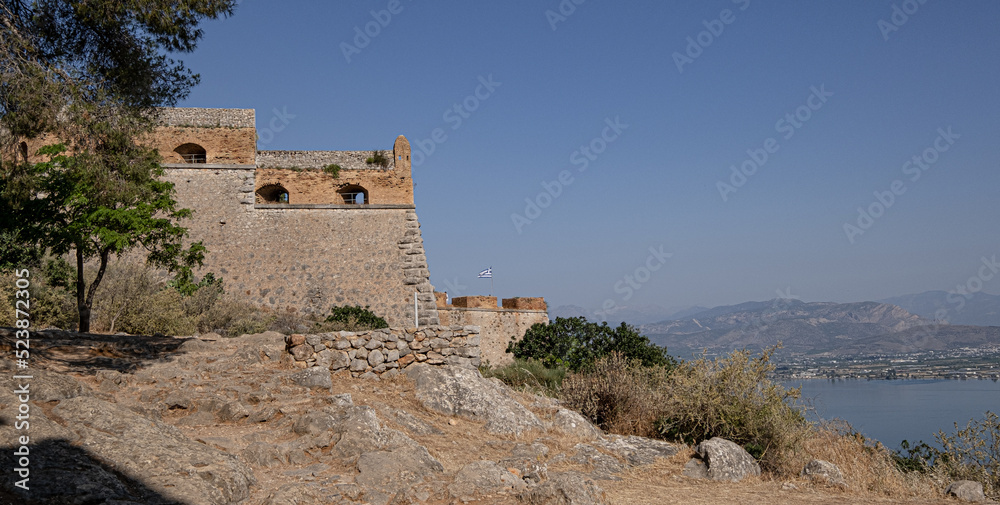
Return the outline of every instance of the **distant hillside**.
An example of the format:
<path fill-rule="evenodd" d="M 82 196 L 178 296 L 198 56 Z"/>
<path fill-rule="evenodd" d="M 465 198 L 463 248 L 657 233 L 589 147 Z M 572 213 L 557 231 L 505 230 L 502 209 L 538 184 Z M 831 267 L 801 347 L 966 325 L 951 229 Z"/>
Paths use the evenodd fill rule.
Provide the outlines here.
<path fill-rule="evenodd" d="M 837 350 L 833 354 L 845 355 L 888 354 L 909 353 L 919 351 L 946 351 L 964 347 L 973 348 L 1000 347 L 1000 326 L 936 325 L 915 327 L 902 331 L 859 340 Z"/>
<path fill-rule="evenodd" d="M 1000 296 L 981 292 L 976 293 L 968 297 L 943 291 L 928 291 L 923 293 L 900 296 L 881 300 L 881 302 L 893 304 L 901 307 L 912 313 L 928 319 L 936 319 L 940 318 L 939 310 L 943 310 L 944 320 L 954 325 L 1000 326 Z"/>
<path fill-rule="evenodd" d="M 864 302 L 840 304 L 827 302 L 806 303 L 801 301 L 776 299 L 764 302 L 751 302 L 705 310 L 685 319 L 669 320 L 641 326 L 642 332 L 654 342 L 667 346 L 674 354 L 682 354 L 707 348 L 715 353 L 740 348 L 760 349 L 783 342 L 782 354 L 798 354 L 839 353 L 845 348 L 860 349 L 859 342 L 876 343 L 875 337 L 906 331 L 932 322 L 893 305 L 875 302 Z"/>

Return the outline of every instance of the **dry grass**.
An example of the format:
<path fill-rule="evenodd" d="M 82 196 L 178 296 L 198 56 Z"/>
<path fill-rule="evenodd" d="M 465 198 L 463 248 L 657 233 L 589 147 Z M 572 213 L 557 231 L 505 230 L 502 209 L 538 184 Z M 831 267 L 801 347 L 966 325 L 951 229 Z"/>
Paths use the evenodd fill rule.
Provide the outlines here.
<path fill-rule="evenodd" d="M 668 400 L 667 387 L 669 371 L 662 367 L 643 367 L 637 362 L 628 360 L 618 353 L 597 360 L 592 367 L 583 372 L 569 375 L 563 381 L 561 396 L 569 407 L 579 411 L 604 430 L 612 433 L 653 437 L 657 436 L 656 422 L 664 416 L 663 405 Z"/>
<path fill-rule="evenodd" d="M 938 490 L 942 487 L 923 474 L 907 474 L 898 469 L 892 457 L 892 452 L 879 443 L 871 444 L 847 427 L 836 427 L 832 425 L 823 425 L 815 428 L 812 433 L 803 443 L 803 452 L 796 461 L 800 468 L 811 459 L 820 459 L 834 463 L 840 468 L 848 485 L 853 492 L 868 496 L 882 496 L 900 498 L 931 498 L 940 497 Z"/>

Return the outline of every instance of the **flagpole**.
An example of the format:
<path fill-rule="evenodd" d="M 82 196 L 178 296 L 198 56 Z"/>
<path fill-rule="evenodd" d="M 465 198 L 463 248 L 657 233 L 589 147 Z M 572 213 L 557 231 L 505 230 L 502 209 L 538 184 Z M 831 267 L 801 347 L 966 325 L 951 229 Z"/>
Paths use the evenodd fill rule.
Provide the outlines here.
<path fill-rule="evenodd" d="M 492 296 L 493 286 L 493 279 L 492 270 L 492 266 L 490 267 L 490 271 L 491 289 L 490 296 Z"/>

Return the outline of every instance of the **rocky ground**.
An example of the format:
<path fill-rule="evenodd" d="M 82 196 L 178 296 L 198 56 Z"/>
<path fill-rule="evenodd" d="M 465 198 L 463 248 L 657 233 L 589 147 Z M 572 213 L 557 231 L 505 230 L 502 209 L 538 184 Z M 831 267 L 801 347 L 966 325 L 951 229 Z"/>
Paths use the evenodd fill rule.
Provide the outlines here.
<path fill-rule="evenodd" d="M 281 334 L 269 333 L 226 339 L 213 335 L 191 338 L 79 335 L 49 330 L 31 336 L 30 380 L 15 379 L 14 360 L 4 359 L 0 368 L 0 457 L 7 476 L 0 492 L 0 504 L 236 504 L 275 505 L 345 503 L 647 504 L 662 503 L 917 503 L 874 497 L 829 478 L 801 477 L 787 483 L 753 475 L 754 462 L 699 446 L 700 459 L 693 448 L 640 438 L 603 434 L 581 417 L 546 398 L 519 393 L 468 368 L 413 366 L 392 379 L 375 381 L 295 367 Z M 28 492 L 14 488 L 19 436 L 30 435 Z M 21 403 L 15 389 L 30 383 L 29 429 L 19 431 L 16 416 Z M 10 356 L 16 341 L 9 330 L 0 330 L 0 346 Z M 733 483 L 724 462 L 732 460 L 735 470 L 752 474 Z M 924 503 L 956 503 L 942 499 Z"/>

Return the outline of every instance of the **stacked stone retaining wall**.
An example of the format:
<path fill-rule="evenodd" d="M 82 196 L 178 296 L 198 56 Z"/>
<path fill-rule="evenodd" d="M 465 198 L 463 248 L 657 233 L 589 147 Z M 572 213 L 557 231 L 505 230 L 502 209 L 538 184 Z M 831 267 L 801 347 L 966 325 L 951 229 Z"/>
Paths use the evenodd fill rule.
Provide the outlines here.
<path fill-rule="evenodd" d="M 480 329 L 476 326 L 445 326 L 435 325 L 417 328 L 390 328 L 361 332 L 349 332 L 345 331 L 307 335 L 294 334 L 286 337 L 286 348 L 293 358 L 297 367 L 308 368 L 316 366 L 328 369 L 332 372 L 349 371 L 352 377 L 369 378 L 389 378 L 414 363 L 425 363 L 429 365 L 449 365 L 469 367 L 478 367 L 480 363 Z"/>

